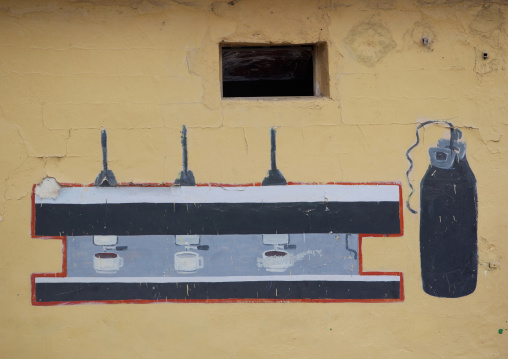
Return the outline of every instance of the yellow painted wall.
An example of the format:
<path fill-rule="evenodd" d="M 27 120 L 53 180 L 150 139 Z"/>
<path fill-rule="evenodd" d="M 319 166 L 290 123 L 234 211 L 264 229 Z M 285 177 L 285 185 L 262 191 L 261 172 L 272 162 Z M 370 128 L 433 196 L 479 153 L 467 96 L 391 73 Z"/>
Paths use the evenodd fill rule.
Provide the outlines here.
<path fill-rule="evenodd" d="M 508 250 L 508 122 L 507 29 L 508 5 L 499 2 L 424 0 L 320 1 L 290 0 L 177 1 L 161 0 L 15 1 L 1 0 L 0 7 L 0 358 L 502 358 L 508 357 L 508 331 L 499 335 L 499 329 L 508 329 L 508 280 L 505 257 Z M 414 142 L 415 123 L 430 119 L 448 119 L 460 127 L 468 144 L 468 160 L 478 180 L 479 212 L 479 272 L 476 293 L 460 299 L 433 298 L 421 290 L 418 229 L 420 216 L 404 211 L 405 233 L 404 237 L 364 239 L 364 269 L 403 271 L 405 283 L 404 303 L 268 304 L 132 304 L 35 307 L 31 305 L 30 273 L 61 270 L 61 241 L 30 238 L 31 187 L 48 175 L 64 183 L 92 183 L 101 169 L 100 127 L 108 128 L 110 167 L 120 182 L 172 182 L 181 168 L 179 132 L 183 123 L 189 127 L 189 164 L 198 182 L 247 183 L 262 181 L 269 167 L 269 127 L 278 126 L 278 165 L 287 180 L 309 182 L 400 181 L 407 197 L 405 150 Z M 264 100 L 223 100 L 220 95 L 219 42 L 328 43 L 330 98 Z M 413 183 L 417 186 L 428 165 L 427 150 L 445 131 L 440 127 L 424 130 L 424 142 L 414 153 Z M 421 45 L 422 36 L 430 39 L 428 46 Z M 412 205 L 418 207 L 418 193 Z"/>

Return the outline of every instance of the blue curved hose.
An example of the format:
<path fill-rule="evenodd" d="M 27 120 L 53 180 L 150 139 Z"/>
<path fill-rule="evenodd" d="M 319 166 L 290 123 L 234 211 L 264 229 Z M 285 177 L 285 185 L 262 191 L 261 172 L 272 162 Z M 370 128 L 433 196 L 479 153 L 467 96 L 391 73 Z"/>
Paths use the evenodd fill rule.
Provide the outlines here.
<path fill-rule="evenodd" d="M 450 147 L 454 148 L 453 147 L 453 137 L 454 139 L 453 132 L 456 130 L 453 124 L 447 121 L 441 120 L 429 120 L 418 125 L 416 132 L 416 143 L 409 148 L 406 153 L 406 157 L 410 163 L 410 165 L 406 173 L 406 176 L 411 192 L 407 198 L 406 205 L 410 212 L 414 214 L 418 213 L 416 210 L 412 209 L 410 203 L 410 199 L 414 192 L 414 188 L 409 179 L 409 175 L 413 168 L 413 162 L 410 156 L 410 152 L 416 147 L 418 146 L 420 140 L 419 135 L 419 130 L 423 127 L 429 124 L 445 124 L 449 126 L 451 133 Z"/>

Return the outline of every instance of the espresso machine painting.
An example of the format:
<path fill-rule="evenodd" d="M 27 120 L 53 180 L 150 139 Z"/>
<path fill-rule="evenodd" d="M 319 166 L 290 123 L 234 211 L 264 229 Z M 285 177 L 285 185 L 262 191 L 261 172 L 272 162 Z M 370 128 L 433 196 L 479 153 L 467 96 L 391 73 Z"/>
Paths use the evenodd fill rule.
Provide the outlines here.
<path fill-rule="evenodd" d="M 476 288 L 478 264 L 477 245 L 477 230 L 478 204 L 476 180 L 466 158 L 466 143 L 461 139 L 462 135 L 461 131 L 452 124 L 445 121 L 428 121 L 419 125 L 416 132 L 417 142 L 407 151 L 407 157 L 411 164 L 408 172 L 408 179 L 413 164 L 409 154 L 412 149 L 418 145 L 419 141 L 418 129 L 430 124 L 443 124 L 449 127 L 449 136 L 439 140 L 437 146 L 429 148 L 430 164 L 420 184 L 421 197 L 420 202 L 420 250 L 422 283 L 424 291 L 430 295 L 438 297 L 455 298 L 465 296 L 474 292 Z M 411 212 L 418 213 L 410 207 L 409 198 L 407 204 Z"/>
<path fill-rule="evenodd" d="M 198 184 L 188 167 L 187 146 L 187 130 L 184 126 L 182 133 L 183 161 L 182 170 L 174 183 L 151 185 L 118 184 L 112 170 L 107 167 L 107 140 L 105 130 L 101 135 L 103 154 L 103 169 L 92 186 L 62 185 L 57 194 L 49 198 L 40 194 L 46 192 L 33 189 L 32 233 L 34 237 L 60 239 L 63 244 L 63 264 L 61 273 L 32 274 L 32 304 L 37 305 L 71 304 L 92 302 L 113 303 L 180 302 L 286 302 L 391 302 L 404 300 L 402 272 L 364 272 L 362 266 L 362 237 L 401 236 L 403 228 L 401 186 L 395 183 L 343 183 L 309 184 L 288 182 L 276 165 L 276 131 L 271 129 L 271 167 L 262 183 L 247 185 Z"/>

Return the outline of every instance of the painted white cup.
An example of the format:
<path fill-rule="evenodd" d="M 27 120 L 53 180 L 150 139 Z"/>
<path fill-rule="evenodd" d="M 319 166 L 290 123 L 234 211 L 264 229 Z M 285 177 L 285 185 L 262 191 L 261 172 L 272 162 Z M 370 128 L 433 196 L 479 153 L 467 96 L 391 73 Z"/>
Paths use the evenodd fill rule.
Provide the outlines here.
<path fill-rule="evenodd" d="M 123 268 L 124 261 L 122 257 L 115 253 L 107 252 L 101 253 L 96 253 L 93 258 L 93 265 L 96 272 L 99 273 L 111 274 L 117 272 L 122 266 Z"/>
<path fill-rule="evenodd" d="M 182 273 L 191 273 L 195 272 L 199 269 L 204 268 L 204 259 L 198 253 L 187 251 L 181 251 L 183 252 L 178 252 L 174 254 L 174 267 L 177 272 Z"/>
<path fill-rule="evenodd" d="M 282 272 L 286 270 L 293 265 L 293 261 L 291 257 L 287 251 L 276 249 L 272 250 L 268 250 L 263 252 L 262 261 L 263 266 L 267 271 L 274 272 Z"/>

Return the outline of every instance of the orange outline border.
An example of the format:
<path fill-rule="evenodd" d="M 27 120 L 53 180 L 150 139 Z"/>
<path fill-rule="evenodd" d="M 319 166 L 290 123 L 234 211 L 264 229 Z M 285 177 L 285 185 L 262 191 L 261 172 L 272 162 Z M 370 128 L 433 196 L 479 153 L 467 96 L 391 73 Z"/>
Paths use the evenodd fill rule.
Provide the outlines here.
<path fill-rule="evenodd" d="M 140 299 L 122 300 L 66 301 L 37 302 L 35 291 L 35 279 L 41 277 L 67 277 L 67 247 L 66 236 L 35 236 L 35 189 L 36 185 L 33 185 L 31 199 L 32 203 L 31 226 L 31 237 L 43 239 L 58 239 L 62 241 L 62 252 L 63 256 L 62 265 L 62 271 L 57 273 L 31 273 L 31 287 L 32 289 L 31 300 L 33 306 L 73 305 L 94 303 L 109 304 L 137 304 L 160 303 L 283 303 L 287 302 L 306 303 L 342 303 L 346 302 L 361 303 L 375 303 L 402 302 L 405 298 L 402 272 L 363 272 L 363 264 L 362 245 L 364 237 L 399 237 L 404 236 L 402 188 L 401 183 L 395 182 L 370 182 L 348 183 L 333 182 L 321 183 L 310 183 L 288 182 L 288 185 L 395 185 L 399 186 L 399 211 L 400 233 L 387 235 L 371 234 L 359 234 L 358 241 L 358 245 L 359 275 L 367 276 L 392 275 L 400 277 L 400 298 L 394 299 L 277 299 L 267 299 L 249 298 L 241 299 L 237 298 L 231 299 L 182 299 L 160 300 L 144 300 Z M 174 183 L 147 183 L 143 184 L 125 183 L 121 183 L 117 187 L 171 187 Z M 201 184 L 196 184 L 196 186 L 203 187 L 240 187 L 261 186 L 260 182 L 235 185 L 215 183 Z M 61 187 L 93 187 L 94 183 L 86 185 L 70 183 L 63 183 Z"/>

